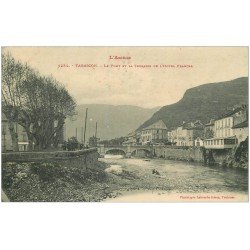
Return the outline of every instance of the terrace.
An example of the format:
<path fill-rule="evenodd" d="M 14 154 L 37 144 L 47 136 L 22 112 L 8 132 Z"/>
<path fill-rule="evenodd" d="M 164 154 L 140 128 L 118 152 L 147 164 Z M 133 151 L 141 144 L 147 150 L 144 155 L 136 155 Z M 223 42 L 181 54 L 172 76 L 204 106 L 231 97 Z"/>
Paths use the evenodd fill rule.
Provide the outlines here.
<path fill-rule="evenodd" d="M 227 149 L 232 148 L 237 145 L 237 139 L 234 135 L 233 137 L 221 138 L 217 138 L 205 139 L 204 142 L 204 148 L 209 149 Z"/>

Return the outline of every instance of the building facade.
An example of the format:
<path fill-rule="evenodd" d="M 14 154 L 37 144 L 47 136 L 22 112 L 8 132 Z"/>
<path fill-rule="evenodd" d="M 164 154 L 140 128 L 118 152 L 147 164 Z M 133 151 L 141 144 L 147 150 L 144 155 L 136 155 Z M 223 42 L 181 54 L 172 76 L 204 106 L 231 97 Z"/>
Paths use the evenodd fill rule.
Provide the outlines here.
<path fill-rule="evenodd" d="M 11 136 L 9 128 L 9 123 L 5 115 L 2 112 L 2 151 L 4 152 L 13 151 L 13 145 Z M 14 123 L 14 129 L 18 139 L 18 145 L 19 151 L 27 151 L 28 149 L 28 140 L 27 135 L 23 127 L 20 125 L 16 123 Z"/>
<path fill-rule="evenodd" d="M 246 105 L 242 105 L 244 106 L 238 107 L 215 120 L 214 127 L 214 136 L 213 138 L 209 138 L 204 141 L 204 146 L 205 148 L 218 149 L 231 148 L 237 145 L 238 140 L 238 136 L 239 137 L 243 138 L 239 140 L 243 140 L 246 136 L 246 132 L 248 135 L 248 129 L 244 127 L 240 128 L 240 127 L 243 122 L 243 126 L 245 126 L 244 122 L 247 121 L 247 109 Z M 239 129 L 238 127 L 239 124 Z"/>
<path fill-rule="evenodd" d="M 161 120 L 160 120 L 141 130 L 141 141 L 142 145 L 145 145 L 152 142 L 157 141 L 163 140 L 168 138 L 167 133 L 168 132 L 167 127 L 163 121 Z"/>
<path fill-rule="evenodd" d="M 202 123 L 200 121 L 196 121 L 194 122 L 189 122 L 187 123 L 183 122 L 182 126 L 179 126 L 176 130 L 176 135 L 175 144 L 178 146 L 195 146 L 195 139 L 203 136 L 203 131 L 204 127 Z"/>
<path fill-rule="evenodd" d="M 247 120 L 247 109 L 245 106 L 234 109 L 233 111 L 232 111 L 226 114 L 220 118 L 216 120 L 215 121 L 215 138 L 225 138 L 229 137 L 234 136 L 233 127 Z"/>

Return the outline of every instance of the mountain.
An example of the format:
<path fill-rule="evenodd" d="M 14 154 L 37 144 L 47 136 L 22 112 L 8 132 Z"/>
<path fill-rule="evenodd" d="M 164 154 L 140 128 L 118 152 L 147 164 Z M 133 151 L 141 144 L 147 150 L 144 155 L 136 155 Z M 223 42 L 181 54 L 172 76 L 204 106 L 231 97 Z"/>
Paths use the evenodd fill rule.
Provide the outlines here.
<path fill-rule="evenodd" d="M 76 135 L 76 127 L 77 129 L 77 137 L 79 141 L 81 141 L 82 135 L 82 128 L 84 127 L 85 115 L 85 111 L 88 107 L 88 116 L 86 134 L 86 138 L 87 140 L 95 134 L 95 125 L 98 121 L 98 126 L 97 137 L 101 138 L 102 140 L 107 139 L 112 139 L 118 137 L 124 136 L 133 131 L 140 126 L 143 122 L 151 117 L 160 107 L 156 108 L 148 109 L 135 106 L 125 105 L 116 106 L 112 105 L 98 104 L 88 104 L 84 105 L 80 105 L 76 107 L 77 115 L 74 120 L 67 119 L 65 125 L 65 139 L 69 138 Z"/>
<path fill-rule="evenodd" d="M 216 118 L 221 115 L 228 111 L 228 109 L 236 105 L 244 104 L 248 104 L 248 77 L 242 77 L 229 81 L 214 83 L 210 83 L 198 86 L 187 90 L 181 100 L 175 104 L 164 106 L 160 109 L 149 119 L 141 125 L 138 129 L 139 130 L 150 125 L 161 118 L 164 121 L 168 128 L 173 128 L 181 124 L 183 121 L 188 122 L 196 120 L 200 120 L 205 123 L 209 122 L 210 118 Z"/>

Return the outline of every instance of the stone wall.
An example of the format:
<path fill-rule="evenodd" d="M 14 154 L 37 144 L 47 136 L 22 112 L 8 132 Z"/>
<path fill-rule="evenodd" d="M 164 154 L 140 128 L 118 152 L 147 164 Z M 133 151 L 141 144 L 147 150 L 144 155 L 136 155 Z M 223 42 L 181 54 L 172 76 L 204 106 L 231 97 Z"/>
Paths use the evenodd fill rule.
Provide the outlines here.
<path fill-rule="evenodd" d="M 204 163 L 203 151 L 201 147 L 188 147 L 168 146 L 154 146 L 153 151 L 153 152 L 156 157 L 174 160 L 191 161 Z M 212 153 L 215 165 L 216 164 L 222 164 L 224 159 L 225 159 L 230 150 L 213 150 Z"/>
<path fill-rule="evenodd" d="M 99 155 L 96 148 L 92 148 L 94 149 L 89 149 L 77 151 L 66 151 L 44 152 L 20 152 L 2 153 L 2 161 L 3 163 L 8 162 L 59 162 L 64 164 L 62 165 L 81 165 L 84 167 L 93 167 L 97 164 Z"/>
<path fill-rule="evenodd" d="M 170 146 L 172 147 L 164 146 L 154 146 L 153 151 L 154 155 L 157 157 L 169 159 L 174 160 L 193 161 L 199 162 L 203 162 L 203 154 L 201 149 L 197 147 L 198 148 L 190 147 L 180 147 Z"/>

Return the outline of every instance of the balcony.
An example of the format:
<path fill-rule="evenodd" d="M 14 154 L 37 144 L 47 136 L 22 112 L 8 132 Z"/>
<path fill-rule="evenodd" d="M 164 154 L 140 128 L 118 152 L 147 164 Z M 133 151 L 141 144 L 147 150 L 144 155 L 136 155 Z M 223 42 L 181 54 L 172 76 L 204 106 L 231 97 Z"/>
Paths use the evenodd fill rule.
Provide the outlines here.
<path fill-rule="evenodd" d="M 204 142 L 204 148 L 209 149 L 229 149 L 235 147 L 237 144 L 237 139 L 234 135 L 234 137 L 221 138 L 217 138 L 205 139 Z"/>

